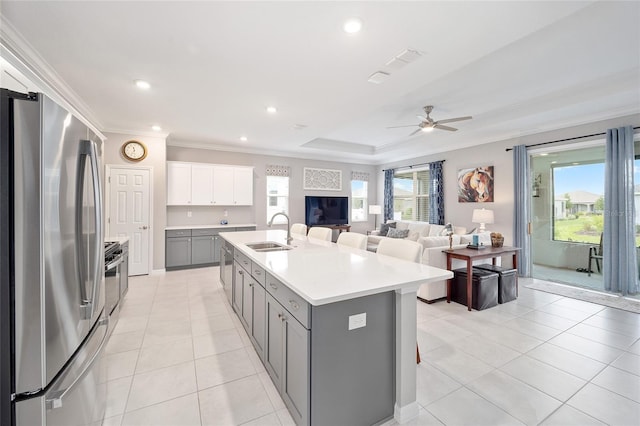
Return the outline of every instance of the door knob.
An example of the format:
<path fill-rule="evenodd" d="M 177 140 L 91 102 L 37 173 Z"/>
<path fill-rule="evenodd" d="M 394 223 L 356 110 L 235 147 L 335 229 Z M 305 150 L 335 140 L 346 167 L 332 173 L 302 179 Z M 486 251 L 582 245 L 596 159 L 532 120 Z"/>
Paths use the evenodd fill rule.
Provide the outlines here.
<path fill-rule="evenodd" d="M 148 226 L 144 225 L 146 226 L 142 226 L 138 228 L 140 229 L 143 229 L 144 230 L 148 229 Z"/>

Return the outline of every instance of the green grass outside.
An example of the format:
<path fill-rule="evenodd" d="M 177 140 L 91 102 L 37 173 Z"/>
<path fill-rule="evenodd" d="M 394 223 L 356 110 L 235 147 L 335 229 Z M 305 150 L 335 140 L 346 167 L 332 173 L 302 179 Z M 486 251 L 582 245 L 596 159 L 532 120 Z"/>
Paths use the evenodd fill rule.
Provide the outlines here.
<path fill-rule="evenodd" d="M 600 235 L 603 231 L 604 227 L 604 219 L 603 215 L 585 215 L 572 219 L 567 219 L 555 220 L 554 225 L 554 240 L 578 242 L 593 244 L 598 244 L 600 240 Z M 640 235 L 636 233 L 636 247 L 640 246 Z"/>

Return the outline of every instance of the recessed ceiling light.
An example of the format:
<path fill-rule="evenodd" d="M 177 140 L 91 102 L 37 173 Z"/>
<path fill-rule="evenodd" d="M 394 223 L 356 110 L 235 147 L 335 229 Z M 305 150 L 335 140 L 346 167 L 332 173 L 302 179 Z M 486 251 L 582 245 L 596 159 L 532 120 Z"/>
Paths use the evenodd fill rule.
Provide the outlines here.
<path fill-rule="evenodd" d="M 361 20 L 357 18 L 350 18 L 344 23 L 343 28 L 344 31 L 349 34 L 354 34 L 359 32 L 362 28 L 362 24 L 363 24 Z"/>
<path fill-rule="evenodd" d="M 159 126 L 157 125 L 153 125 L 155 126 L 152 126 L 152 130 L 156 131 L 160 131 L 163 129 Z"/>
<path fill-rule="evenodd" d="M 540 156 L 547 156 L 550 154 L 546 153 L 541 153 Z"/>
<path fill-rule="evenodd" d="M 245 136 L 241 136 L 239 139 L 241 140 L 239 141 L 245 142 L 249 139 Z"/>
<path fill-rule="evenodd" d="M 151 86 L 149 82 L 142 80 L 135 80 L 135 85 L 140 89 L 146 90 L 150 89 Z"/>
<path fill-rule="evenodd" d="M 273 114 L 277 113 L 277 108 L 273 106 L 268 106 L 266 109 L 267 112 L 271 114 Z"/>

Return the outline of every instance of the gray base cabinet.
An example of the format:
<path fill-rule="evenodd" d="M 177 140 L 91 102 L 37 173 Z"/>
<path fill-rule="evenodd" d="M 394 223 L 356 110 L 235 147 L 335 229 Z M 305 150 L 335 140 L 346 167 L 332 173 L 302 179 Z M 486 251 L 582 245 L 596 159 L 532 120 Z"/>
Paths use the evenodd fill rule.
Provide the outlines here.
<path fill-rule="evenodd" d="M 289 410 L 296 424 L 308 424 L 310 397 L 309 379 L 310 375 L 309 358 L 310 331 L 305 328 L 279 303 L 270 295 L 266 295 L 267 323 L 267 338 L 265 352 L 265 364 L 266 368 Z"/>
<path fill-rule="evenodd" d="M 266 292 L 263 286 L 264 280 L 260 278 L 264 276 L 264 270 L 259 267 L 246 269 L 242 266 L 246 261 L 249 267 L 253 265 L 245 256 L 239 255 L 242 257 L 234 262 L 235 274 L 233 286 L 232 306 L 238 315 L 258 354 L 262 360 L 264 356 L 265 338 L 266 335 L 264 318 L 266 305 Z"/>
<path fill-rule="evenodd" d="M 271 379 L 297 425 L 368 425 L 381 423 L 393 417 L 395 397 L 395 294 L 390 292 L 319 306 L 312 306 L 290 289 L 238 250 L 234 250 L 234 275 L 232 305 L 247 332 Z M 366 313 L 366 326 L 349 330 L 349 317 Z"/>
<path fill-rule="evenodd" d="M 190 229 L 189 232 L 189 236 L 171 236 L 167 231 L 166 246 L 166 258 L 165 267 L 170 268 L 183 266 L 191 264 L 192 247 L 191 244 Z"/>
<path fill-rule="evenodd" d="M 221 239 L 218 234 L 221 232 L 231 232 L 251 230 L 255 230 L 255 227 L 242 227 L 238 228 L 200 228 L 180 230 L 167 230 L 166 235 L 165 250 L 166 254 L 165 261 L 165 268 L 170 269 L 181 269 L 214 265 L 219 264 L 220 260 L 220 255 Z"/>
<path fill-rule="evenodd" d="M 218 235 L 214 236 L 197 236 L 192 237 L 192 258 L 191 265 L 208 264 L 219 262 L 219 246 Z"/>

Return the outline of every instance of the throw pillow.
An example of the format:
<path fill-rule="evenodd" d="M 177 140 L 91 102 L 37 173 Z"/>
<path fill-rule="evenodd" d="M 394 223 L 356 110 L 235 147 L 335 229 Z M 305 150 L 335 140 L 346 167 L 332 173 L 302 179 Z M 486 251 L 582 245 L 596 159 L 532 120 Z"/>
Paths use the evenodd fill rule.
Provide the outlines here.
<path fill-rule="evenodd" d="M 407 229 L 403 230 L 399 230 L 394 228 L 389 228 L 387 235 L 387 237 L 394 238 L 405 238 L 409 235 L 409 230 Z"/>
<path fill-rule="evenodd" d="M 408 229 L 409 233 L 407 237 L 407 239 L 413 241 L 417 241 L 420 236 L 421 236 L 419 232 L 412 231 L 411 229 Z"/>
<path fill-rule="evenodd" d="M 450 234 L 448 233 L 453 233 L 453 226 L 450 225 L 452 224 L 447 224 L 441 231 L 439 236 L 447 236 Z"/>
<path fill-rule="evenodd" d="M 468 235 L 476 233 L 476 229 L 478 228 L 474 228 L 472 229 L 466 233 Z"/>
<path fill-rule="evenodd" d="M 380 226 L 380 231 L 379 235 L 383 235 L 383 236 L 387 235 L 388 231 L 390 228 L 394 228 L 396 227 L 396 223 L 394 222 L 391 222 L 387 223 L 382 223 Z"/>
<path fill-rule="evenodd" d="M 443 231 L 444 227 L 444 225 L 439 225 L 431 224 L 428 236 L 441 236 L 441 232 Z"/>

